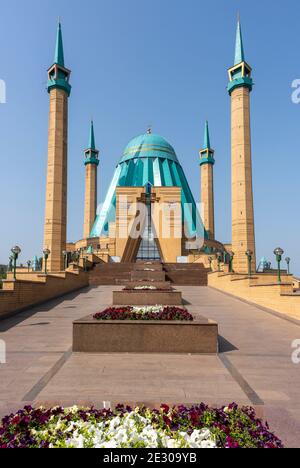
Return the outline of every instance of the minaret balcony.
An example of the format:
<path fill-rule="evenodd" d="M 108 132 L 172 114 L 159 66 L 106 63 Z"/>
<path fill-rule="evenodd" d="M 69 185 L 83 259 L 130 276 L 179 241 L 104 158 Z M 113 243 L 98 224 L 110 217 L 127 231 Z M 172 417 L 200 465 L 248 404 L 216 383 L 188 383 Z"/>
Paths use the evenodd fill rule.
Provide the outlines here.
<path fill-rule="evenodd" d="M 47 87 L 49 94 L 52 89 L 61 89 L 65 91 L 66 91 L 67 95 L 70 96 L 71 90 L 72 88 L 69 82 L 71 71 L 57 64 L 54 64 L 48 71 L 48 78 Z"/>
<path fill-rule="evenodd" d="M 207 164 L 215 165 L 214 152 L 213 150 L 208 149 L 204 149 L 200 151 L 200 166 Z"/>

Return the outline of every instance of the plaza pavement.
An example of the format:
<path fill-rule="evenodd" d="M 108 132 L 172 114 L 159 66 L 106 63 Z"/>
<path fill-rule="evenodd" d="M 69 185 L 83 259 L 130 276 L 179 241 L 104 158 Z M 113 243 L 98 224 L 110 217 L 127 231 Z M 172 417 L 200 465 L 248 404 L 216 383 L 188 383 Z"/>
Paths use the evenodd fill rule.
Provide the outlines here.
<path fill-rule="evenodd" d="M 16 410 L 28 403 L 36 405 L 77 404 L 101 406 L 118 403 L 142 403 L 153 405 L 161 403 L 186 404 L 203 402 L 215 405 L 227 404 L 233 402 L 255 406 L 259 415 L 268 420 L 271 426 L 289 447 L 300 447 L 300 366 L 292 363 L 292 342 L 300 337 L 300 323 L 290 321 L 209 288 L 181 287 L 187 307 L 195 315 L 205 316 L 219 322 L 220 346 L 220 356 L 180 355 L 154 355 L 72 354 L 72 321 L 98 311 L 111 302 L 113 287 L 102 286 L 83 291 L 29 310 L 0 323 L 0 339 L 5 341 L 7 348 L 7 364 L 0 364 L 0 417 Z"/>

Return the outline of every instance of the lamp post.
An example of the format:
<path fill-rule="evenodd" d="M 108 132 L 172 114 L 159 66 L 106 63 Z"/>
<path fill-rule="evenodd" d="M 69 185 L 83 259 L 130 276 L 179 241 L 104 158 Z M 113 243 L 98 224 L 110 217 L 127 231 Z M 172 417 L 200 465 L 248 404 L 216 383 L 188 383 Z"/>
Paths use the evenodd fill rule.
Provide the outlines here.
<path fill-rule="evenodd" d="M 229 252 L 229 272 L 232 273 L 233 273 L 233 263 L 234 255 L 236 255 L 232 252 Z"/>
<path fill-rule="evenodd" d="M 47 275 L 47 263 L 50 253 L 51 253 L 49 249 L 45 249 L 43 250 L 44 260 L 44 274 Z"/>
<path fill-rule="evenodd" d="M 64 250 L 62 253 L 63 254 L 64 262 L 64 269 L 67 270 L 68 266 L 68 252 Z"/>
<path fill-rule="evenodd" d="M 245 254 L 247 256 L 248 260 L 248 274 L 249 278 L 251 277 L 252 273 L 251 269 L 251 265 L 253 253 L 250 249 L 248 249 Z"/>
<path fill-rule="evenodd" d="M 219 253 L 217 258 L 218 262 L 218 271 L 221 272 L 221 265 L 222 259 L 222 255 L 223 254 Z"/>
<path fill-rule="evenodd" d="M 77 249 L 77 251 L 75 251 L 75 257 L 74 261 L 76 265 L 77 263 L 77 266 L 79 266 L 81 254 L 81 249 Z"/>
<path fill-rule="evenodd" d="M 212 272 L 213 271 L 212 266 L 213 259 L 214 258 L 210 257 L 208 259 L 210 266 L 210 271 Z"/>
<path fill-rule="evenodd" d="M 14 271 L 13 270 L 13 258 L 12 254 L 9 258 L 9 262 L 7 271 L 10 272 Z"/>
<path fill-rule="evenodd" d="M 288 256 L 285 260 L 287 264 L 287 272 L 289 276 L 290 274 L 290 264 L 291 260 Z"/>
<path fill-rule="evenodd" d="M 21 252 L 21 251 L 20 247 L 16 246 L 11 249 L 12 254 L 13 266 L 13 279 L 16 280 L 16 266 L 17 260 Z"/>
<path fill-rule="evenodd" d="M 282 259 L 282 257 L 284 253 L 283 249 L 279 247 L 274 250 L 274 255 L 276 256 L 276 260 L 278 265 L 278 283 L 281 284 L 281 266 L 280 266 Z"/>
<path fill-rule="evenodd" d="M 33 263 L 29 260 L 27 261 L 28 273 L 30 272 L 31 263 Z"/>
<path fill-rule="evenodd" d="M 87 256 L 83 256 L 84 270 L 86 273 L 87 271 L 87 265 L 88 257 Z"/>

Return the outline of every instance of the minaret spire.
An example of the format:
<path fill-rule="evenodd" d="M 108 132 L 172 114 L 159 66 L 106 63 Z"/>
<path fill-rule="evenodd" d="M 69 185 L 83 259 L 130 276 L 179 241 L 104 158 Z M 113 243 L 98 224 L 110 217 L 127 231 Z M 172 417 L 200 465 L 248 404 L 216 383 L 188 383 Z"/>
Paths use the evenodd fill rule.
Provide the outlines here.
<path fill-rule="evenodd" d="M 95 141 L 94 124 L 92 119 L 91 121 L 90 127 L 88 149 L 85 150 L 85 169 L 86 173 L 85 180 L 85 198 L 84 221 L 84 234 L 83 232 L 84 239 L 89 239 L 96 217 L 97 211 L 97 190 L 98 180 L 99 152 L 96 148 Z"/>
<path fill-rule="evenodd" d="M 90 133 L 89 140 L 89 144 L 88 148 L 95 151 L 96 149 L 95 143 L 94 126 L 93 119 L 91 120 Z"/>
<path fill-rule="evenodd" d="M 201 189 L 201 202 L 203 206 L 203 220 L 206 232 L 207 232 L 210 240 L 215 240 L 215 225 L 214 202 L 214 166 L 215 162 L 214 155 L 214 151 L 211 147 L 210 141 L 209 126 L 208 121 L 205 122 L 204 137 L 204 141 L 202 150 L 200 150 L 200 167 Z"/>
<path fill-rule="evenodd" d="M 205 123 L 204 140 L 203 148 L 204 150 L 209 149 L 211 149 L 210 142 L 209 125 L 207 120 Z"/>
<path fill-rule="evenodd" d="M 59 18 L 58 23 L 57 34 L 55 52 L 54 63 L 62 67 L 66 66 L 65 65 L 64 60 L 64 53 L 63 44 L 62 31 L 60 19 Z"/>
<path fill-rule="evenodd" d="M 245 61 L 244 47 L 243 44 L 242 32 L 240 18 L 239 13 L 238 15 L 238 19 L 236 37 L 235 57 L 234 65 L 237 65 Z"/>

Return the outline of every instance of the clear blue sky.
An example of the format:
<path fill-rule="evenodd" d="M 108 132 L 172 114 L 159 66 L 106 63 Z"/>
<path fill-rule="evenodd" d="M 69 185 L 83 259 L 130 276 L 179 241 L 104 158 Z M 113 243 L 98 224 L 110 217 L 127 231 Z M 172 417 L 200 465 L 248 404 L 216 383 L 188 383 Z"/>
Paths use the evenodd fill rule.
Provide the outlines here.
<path fill-rule="evenodd" d="M 101 151 L 100 178 L 100 196 L 102 201 L 115 167 L 129 139 L 145 131 L 150 122 L 155 132 L 164 136 L 173 144 L 185 170 L 195 197 L 199 199 L 199 179 L 198 152 L 202 144 L 204 119 L 209 119 L 212 144 L 216 151 L 215 182 L 217 238 L 226 243 L 231 237 L 230 168 L 230 100 L 226 92 L 227 70 L 233 63 L 237 10 L 241 15 L 247 61 L 252 65 L 255 88 L 252 94 L 252 125 L 255 210 L 258 257 L 265 255 L 271 259 L 274 247 L 281 246 L 293 260 L 293 271 L 300 275 L 300 258 L 299 239 L 300 225 L 299 208 L 300 192 L 299 173 L 300 106 L 291 102 L 291 82 L 300 77 L 299 0 L 275 1 L 265 0 L 256 4 L 248 1 L 220 0 L 85 0 L 11 0 L 1 5 L 0 50 L 1 63 L 0 76 L 7 83 L 7 104 L 0 106 L 0 175 L 1 197 L 0 263 L 6 263 L 10 248 L 19 243 L 23 251 L 21 262 L 42 251 L 46 166 L 47 160 L 48 96 L 46 92 L 46 71 L 53 61 L 57 16 L 62 17 L 66 66 L 72 69 L 71 81 L 73 89 L 70 101 L 69 146 L 68 240 L 76 240 L 82 237 L 83 221 L 84 179 L 83 150 L 87 144 L 90 116 L 94 117 L 97 145 Z"/>

